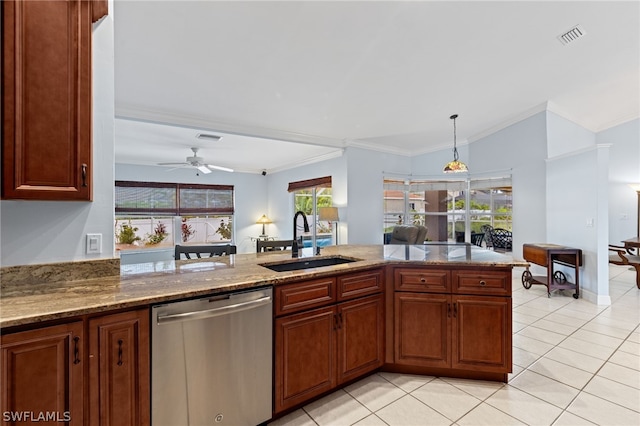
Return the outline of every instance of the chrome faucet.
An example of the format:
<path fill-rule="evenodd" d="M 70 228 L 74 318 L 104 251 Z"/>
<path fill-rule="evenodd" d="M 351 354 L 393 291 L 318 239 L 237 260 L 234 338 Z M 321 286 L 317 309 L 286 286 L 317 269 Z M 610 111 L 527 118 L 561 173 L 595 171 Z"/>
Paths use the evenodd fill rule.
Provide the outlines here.
<path fill-rule="evenodd" d="M 297 220 L 299 215 L 302 215 L 303 219 L 304 232 L 309 232 L 309 226 L 307 218 L 303 211 L 297 211 L 293 218 L 293 233 L 292 256 L 293 258 L 297 258 L 299 255 L 299 251 L 302 247 L 302 240 L 298 245 L 297 232 Z M 300 238 L 302 239 L 302 235 Z"/>

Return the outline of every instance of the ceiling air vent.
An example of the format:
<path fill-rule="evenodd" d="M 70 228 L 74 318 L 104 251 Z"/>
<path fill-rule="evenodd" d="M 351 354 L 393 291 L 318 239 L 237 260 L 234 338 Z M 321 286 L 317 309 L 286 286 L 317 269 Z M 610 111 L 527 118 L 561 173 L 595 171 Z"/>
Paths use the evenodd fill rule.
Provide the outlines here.
<path fill-rule="evenodd" d="M 566 32 L 558 36 L 558 38 L 562 44 L 567 45 L 586 35 L 586 33 L 580 25 L 577 25 L 572 28 Z"/>
<path fill-rule="evenodd" d="M 213 141 L 217 141 L 221 139 L 221 137 L 216 135 L 199 133 L 196 137 L 199 139 Z"/>

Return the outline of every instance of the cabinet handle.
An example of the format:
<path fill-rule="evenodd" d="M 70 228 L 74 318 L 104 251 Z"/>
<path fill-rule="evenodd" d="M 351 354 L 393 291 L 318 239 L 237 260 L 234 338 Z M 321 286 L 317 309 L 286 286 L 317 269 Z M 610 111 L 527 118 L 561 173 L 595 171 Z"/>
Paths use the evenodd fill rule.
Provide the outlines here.
<path fill-rule="evenodd" d="M 341 311 L 338 315 L 339 319 L 339 327 L 337 328 L 342 328 L 342 314 Z"/>
<path fill-rule="evenodd" d="M 454 308 L 454 318 L 457 318 L 457 303 L 455 303 L 453 304 Z"/>
<path fill-rule="evenodd" d="M 81 166 L 82 183 L 82 187 L 87 187 L 87 164 L 83 163 Z"/>
<path fill-rule="evenodd" d="M 73 363 L 76 364 L 80 363 L 81 362 L 79 358 L 79 344 L 80 338 L 77 336 L 76 335 L 73 339 L 74 343 L 74 359 Z"/>
<path fill-rule="evenodd" d="M 334 331 L 337 330 L 338 326 L 338 318 L 337 314 L 334 314 L 334 325 L 333 327 Z"/>
<path fill-rule="evenodd" d="M 117 365 L 120 366 L 123 364 L 122 357 L 123 350 L 122 349 L 123 341 L 124 340 L 120 339 L 118 341 L 118 360 Z"/>
<path fill-rule="evenodd" d="M 420 282 L 422 283 L 426 283 L 426 279 L 424 277 L 420 277 Z"/>
<path fill-rule="evenodd" d="M 447 317 L 451 318 L 451 305 L 449 302 L 447 305 Z"/>
<path fill-rule="evenodd" d="M 486 281 L 482 280 L 479 282 L 480 286 L 484 286 L 486 285 Z"/>

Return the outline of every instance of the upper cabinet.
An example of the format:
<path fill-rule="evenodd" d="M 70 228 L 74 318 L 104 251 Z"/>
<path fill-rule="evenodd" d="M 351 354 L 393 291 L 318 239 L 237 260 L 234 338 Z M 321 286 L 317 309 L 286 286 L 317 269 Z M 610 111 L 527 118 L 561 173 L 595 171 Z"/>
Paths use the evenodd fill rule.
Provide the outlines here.
<path fill-rule="evenodd" d="M 91 50 L 92 24 L 107 13 L 107 0 L 90 1 L 82 0 L 59 0 L 37 1 L 2 1 L 2 45 L 3 53 L 2 76 L 3 104 L 2 155 L 2 199 L 63 200 L 79 200 L 90 201 L 92 197 L 92 141 Z"/>

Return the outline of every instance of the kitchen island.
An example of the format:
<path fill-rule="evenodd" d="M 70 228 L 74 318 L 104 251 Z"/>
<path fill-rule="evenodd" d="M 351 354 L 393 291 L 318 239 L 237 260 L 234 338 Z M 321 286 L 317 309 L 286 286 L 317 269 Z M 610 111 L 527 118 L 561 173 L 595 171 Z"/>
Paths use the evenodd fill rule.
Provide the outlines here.
<path fill-rule="evenodd" d="M 466 245 L 433 244 L 423 246 L 381 245 L 356 245 L 325 247 L 320 258 L 340 258 L 351 262 L 305 269 L 277 272 L 262 266 L 294 262 L 289 251 L 243 254 L 187 261 L 170 261 L 118 266 L 111 261 L 3 268 L 1 312 L 4 393 L 10 395 L 14 405 L 4 409 L 31 409 L 34 396 L 24 389 L 58 389 L 54 397 L 71 417 L 97 419 L 109 415 L 138 424 L 149 424 L 149 326 L 151 305 L 269 286 L 274 287 L 274 416 L 280 415 L 377 370 L 395 371 L 505 381 L 511 369 L 511 269 L 528 263 L 498 253 Z M 130 367 L 118 377 L 111 376 L 121 370 L 109 367 L 110 362 Z M 29 363 L 20 364 L 20 356 L 31 353 Z M 34 361 L 40 362 L 36 375 Z"/>

